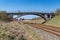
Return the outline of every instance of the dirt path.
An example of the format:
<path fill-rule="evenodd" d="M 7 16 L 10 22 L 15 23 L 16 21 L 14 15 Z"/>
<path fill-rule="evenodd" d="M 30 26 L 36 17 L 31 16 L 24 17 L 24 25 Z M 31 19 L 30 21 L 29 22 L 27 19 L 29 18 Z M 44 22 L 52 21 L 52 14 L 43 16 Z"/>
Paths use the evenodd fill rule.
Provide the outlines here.
<path fill-rule="evenodd" d="M 60 27 L 51 26 L 47 25 L 38 24 L 34 23 L 25 23 L 31 26 L 36 28 L 41 29 L 50 33 L 54 34 L 58 36 L 60 36 Z"/>

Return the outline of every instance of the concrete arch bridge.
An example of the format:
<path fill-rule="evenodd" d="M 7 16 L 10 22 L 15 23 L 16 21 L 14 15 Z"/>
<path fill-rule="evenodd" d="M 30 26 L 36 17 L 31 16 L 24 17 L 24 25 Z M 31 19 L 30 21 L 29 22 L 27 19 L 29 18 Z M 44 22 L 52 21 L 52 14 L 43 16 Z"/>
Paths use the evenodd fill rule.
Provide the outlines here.
<path fill-rule="evenodd" d="M 15 15 L 19 15 L 15 18 L 18 18 L 25 15 L 35 15 L 39 16 L 45 20 L 46 21 L 47 21 L 53 18 L 55 15 L 54 13 L 45 13 L 33 12 L 23 12 L 19 13 L 7 13 L 8 17 L 10 15 L 14 16 Z"/>

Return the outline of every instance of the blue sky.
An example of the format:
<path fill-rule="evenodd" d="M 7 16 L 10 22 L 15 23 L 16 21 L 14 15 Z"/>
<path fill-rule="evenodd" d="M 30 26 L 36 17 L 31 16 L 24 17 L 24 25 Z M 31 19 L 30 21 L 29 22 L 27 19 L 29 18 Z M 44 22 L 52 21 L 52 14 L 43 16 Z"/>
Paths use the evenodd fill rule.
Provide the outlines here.
<path fill-rule="evenodd" d="M 8 12 L 12 11 L 16 11 L 20 10 L 22 13 L 22 11 L 25 12 L 32 12 L 30 11 L 39 12 L 50 12 L 54 11 L 59 8 L 60 8 L 60 0 L 0 0 L 0 11 L 4 10 L 5 11 L 10 11 Z"/>

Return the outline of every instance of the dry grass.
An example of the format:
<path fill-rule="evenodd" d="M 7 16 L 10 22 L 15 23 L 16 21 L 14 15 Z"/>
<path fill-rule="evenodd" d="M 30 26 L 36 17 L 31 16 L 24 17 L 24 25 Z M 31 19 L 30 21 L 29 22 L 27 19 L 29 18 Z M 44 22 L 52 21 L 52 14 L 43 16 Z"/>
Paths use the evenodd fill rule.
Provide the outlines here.
<path fill-rule="evenodd" d="M 35 20 L 28 20 L 30 21 L 26 20 L 21 21 L 24 22 L 34 23 L 39 23 L 40 24 L 44 22 L 46 20 L 42 19 L 37 19 Z"/>
<path fill-rule="evenodd" d="M 60 16 L 56 16 L 56 17 L 49 21 L 45 23 L 47 25 L 51 25 L 60 27 Z"/>
<path fill-rule="evenodd" d="M 39 36 L 37 36 L 38 34 L 31 28 L 27 25 L 24 24 L 20 22 L 19 23 L 16 21 L 15 21 L 8 23 L 6 23 L 2 22 L 4 23 L 0 22 L 0 40 L 25 40 L 23 39 L 28 40 L 40 40 Z"/>

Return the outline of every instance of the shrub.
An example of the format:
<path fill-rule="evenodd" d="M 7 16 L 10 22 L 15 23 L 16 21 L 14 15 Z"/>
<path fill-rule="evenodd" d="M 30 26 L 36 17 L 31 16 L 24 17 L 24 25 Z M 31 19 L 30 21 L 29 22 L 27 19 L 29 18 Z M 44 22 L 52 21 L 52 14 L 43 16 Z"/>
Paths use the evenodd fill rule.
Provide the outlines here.
<path fill-rule="evenodd" d="M 10 21 L 14 18 L 11 16 L 8 17 L 5 11 L 1 11 L 3 12 L 0 12 L 0 20 L 5 21 Z"/>

